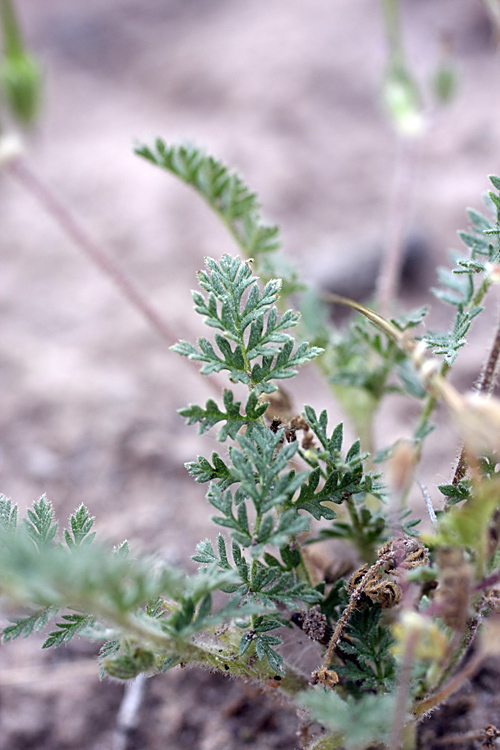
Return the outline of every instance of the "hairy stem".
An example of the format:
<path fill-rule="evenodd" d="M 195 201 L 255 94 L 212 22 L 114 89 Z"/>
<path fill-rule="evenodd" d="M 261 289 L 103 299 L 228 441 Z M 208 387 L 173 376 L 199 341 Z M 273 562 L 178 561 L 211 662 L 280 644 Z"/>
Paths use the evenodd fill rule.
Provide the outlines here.
<path fill-rule="evenodd" d="M 329 643 L 323 663 L 323 668 L 328 669 L 333 659 L 336 648 L 344 630 L 348 623 L 350 618 L 354 611 L 363 592 L 368 584 L 377 574 L 380 568 L 386 563 L 390 556 L 389 553 L 380 557 L 368 570 L 358 585 L 353 591 L 348 605 L 337 622 L 336 626 Z"/>
<path fill-rule="evenodd" d="M 448 698 L 461 687 L 465 680 L 473 676 L 483 661 L 483 656 L 480 652 L 468 662 L 446 685 L 433 695 L 418 703 L 414 710 L 414 715 L 418 718 L 423 718 L 426 714 L 439 705 Z"/>
<path fill-rule="evenodd" d="M 382 0 L 382 15 L 385 27 L 385 32 L 390 58 L 396 61 L 404 61 L 404 55 L 399 7 L 399 0 Z"/>
<path fill-rule="evenodd" d="M 144 674 L 140 674 L 130 682 L 126 683 L 123 697 L 120 706 L 117 717 L 115 729 L 113 735 L 113 750 L 127 750 L 128 745 L 131 733 L 138 725 L 139 721 L 139 714 L 144 697 L 146 679 Z"/>

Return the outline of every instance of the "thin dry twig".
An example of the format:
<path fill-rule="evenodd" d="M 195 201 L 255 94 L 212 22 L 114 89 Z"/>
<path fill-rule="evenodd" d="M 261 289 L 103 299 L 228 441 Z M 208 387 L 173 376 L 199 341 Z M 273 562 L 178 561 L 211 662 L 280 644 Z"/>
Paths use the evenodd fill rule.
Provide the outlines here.
<path fill-rule="evenodd" d="M 484 660 L 484 654 L 478 653 L 457 673 L 451 678 L 449 682 L 432 695 L 419 702 L 416 706 L 414 713 L 418 719 L 422 719 L 431 712 L 434 708 L 442 703 L 461 687 L 465 681 L 473 676 L 479 668 Z"/>
<path fill-rule="evenodd" d="M 102 247 L 91 238 L 81 223 L 59 199 L 56 195 L 29 167 L 20 157 L 9 162 L 6 168 L 10 175 L 18 181 L 26 191 L 32 195 L 37 201 L 58 224 L 64 232 L 96 267 L 103 273 L 107 275 L 127 300 L 146 320 L 152 329 L 156 331 L 169 347 L 178 341 L 178 335 L 149 303 L 141 290 Z M 221 390 L 215 378 L 206 375 L 206 379 L 213 391 L 219 394 Z M 198 371 L 198 366 L 187 358 L 187 363 Z"/>
<path fill-rule="evenodd" d="M 399 138 L 395 171 L 389 208 L 386 237 L 386 249 L 379 273 L 377 295 L 379 313 L 384 317 L 388 317 L 391 305 L 397 298 L 402 266 L 404 258 L 404 250 L 405 232 L 408 226 L 411 207 L 411 196 L 415 181 L 415 168 L 417 152 L 417 146 L 415 142 L 407 138 Z"/>
<path fill-rule="evenodd" d="M 352 593 L 349 603 L 339 619 L 331 638 L 323 661 L 323 669 L 328 669 L 333 659 L 336 648 L 344 630 L 348 623 L 351 616 L 355 609 L 362 594 L 371 580 L 377 575 L 380 569 L 390 558 L 393 554 L 392 550 L 380 557 L 367 571 Z"/>

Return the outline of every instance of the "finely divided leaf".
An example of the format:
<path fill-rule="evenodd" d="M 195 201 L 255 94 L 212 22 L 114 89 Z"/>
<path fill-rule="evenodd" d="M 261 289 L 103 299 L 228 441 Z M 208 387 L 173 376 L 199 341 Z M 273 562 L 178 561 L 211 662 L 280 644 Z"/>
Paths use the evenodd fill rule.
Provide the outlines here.
<path fill-rule="evenodd" d="M 24 520 L 24 527 L 33 541 L 39 548 L 52 543 L 56 534 L 58 527 L 57 522 L 54 522 L 54 512 L 51 504 L 44 494 L 38 502 L 34 502 L 33 509 L 27 509 L 28 520 Z"/>
<path fill-rule="evenodd" d="M 169 147 L 159 138 L 152 147 L 141 145 L 135 149 L 136 154 L 169 171 L 194 188 L 220 217 L 248 258 L 277 250 L 281 244 L 278 227 L 267 224 L 262 218 L 259 203 L 255 194 L 250 191 L 239 175 L 197 147 L 187 144 L 175 144 Z"/>

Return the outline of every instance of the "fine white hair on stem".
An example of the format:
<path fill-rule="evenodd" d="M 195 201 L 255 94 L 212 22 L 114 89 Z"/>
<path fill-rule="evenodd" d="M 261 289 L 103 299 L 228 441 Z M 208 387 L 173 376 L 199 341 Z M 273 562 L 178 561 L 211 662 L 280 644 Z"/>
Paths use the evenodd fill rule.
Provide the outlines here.
<path fill-rule="evenodd" d="M 437 517 L 427 488 L 421 482 L 417 480 L 417 483 L 419 486 L 426 503 L 427 510 L 431 521 L 433 525 L 437 525 Z"/>

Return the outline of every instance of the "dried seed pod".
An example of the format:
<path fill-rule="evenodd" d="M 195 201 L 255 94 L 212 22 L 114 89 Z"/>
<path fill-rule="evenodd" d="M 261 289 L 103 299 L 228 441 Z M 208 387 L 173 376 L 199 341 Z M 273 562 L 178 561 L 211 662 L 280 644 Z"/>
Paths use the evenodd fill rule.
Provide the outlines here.
<path fill-rule="evenodd" d="M 398 568 L 412 569 L 419 566 L 427 564 L 428 560 L 428 555 L 427 550 L 417 538 L 407 537 L 400 537 L 386 543 L 379 551 L 379 559 L 386 556 L 388 559 L 384 568 L 386 572 L 396 572 Z"/>
<path fill-rule="evenodd" d="M 327 630 L 331 630 L 328 625 L 326 616 L 321 612 L 318 604 L 307 611 L 303 620 L 302 629 L 307 636 L 311 639 L 320 642 L 324 642 L 326 636 L 328 641 L 329 639 L 327 635 Z M 328 634 L 331 638 L 331 633 Z"/>
<path fill-rule="evenodd" d="M 311 686 L 312 685 L 320 684 L 326 687 L 332 688 L 339 683 L 339 675 L 333 670 L 322 667 L 312 673 L 310 681 Z"/>
<path fill-rule="evenodd" d="M 271 422 L 269 427 L 272 432 L 276 434 L 281 427 L 282 427 L 282 423 L 280 419 L 274 418 Z"/>
<path fill-rule="evenodd" d="M 368 572 L 369 568 L 369 564 L 364 564 L 352 575 L 347 584 L 347 590 L 350 596 L 354 591 L 360 584 Z"/>
<path fill-rule="evenodd" d="M 333 634 L 333 629 L 327 622 L 326 617 L 319 610 L 319 605 L 308 611 L 303 610 L 292 613 L 290 620 L 296 625 L 312 640 L 316 641 L 322 645 L 327 646 Z"/>
<path fill-rule="evenodd" d="M 310 428 L 308 423 L 303 416 L 298 415 L 294 417 L 290 420 L 290 427 L 297 431 L 302 430 L 300 431 L 308 432 Z"/>
<path fill-rule="evenodd" d="M 408 555 L 404 563 L 404 567 L 408 569 L 413 569 L 420 566 L 426 565 L 429 561 L 427 549 L 422 545 L 421 545 Z"/>
<path fill-rule="evenodd" d="M 302 449 L 305 451 L 310 450 L 314 445 L 314 436 L 312 432 L 310 431 L 306 431 L 302 439 Z"/>
<path fill-rule="evenodd" d="M 378 603 L 382 608 L 387 609 L 398 605 L 401 600 L 401 588 L 395 581 L 389 580 L 380 580 L 368 586 L 367 587 L 364 592 L 372 601 Z"/>

